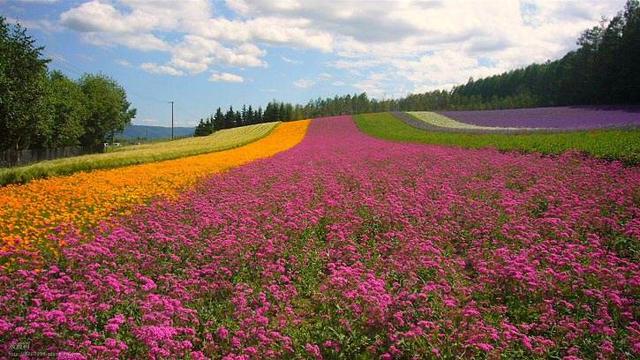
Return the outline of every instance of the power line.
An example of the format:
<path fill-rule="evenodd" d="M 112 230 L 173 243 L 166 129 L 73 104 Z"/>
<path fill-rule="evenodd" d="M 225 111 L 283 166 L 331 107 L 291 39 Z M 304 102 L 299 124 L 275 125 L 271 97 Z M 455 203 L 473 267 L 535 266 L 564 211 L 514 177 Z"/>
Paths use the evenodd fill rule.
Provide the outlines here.
<path fill-rule="evenodd" d="M 54 54 L 50 57 L 54 60 L 56 60 L 56 66 L 60 67 L 76 75 L 81 76 L 90 72 L 88 72 L 81 69 L 77 66 L 68 60 L 60 56 Z M 150 96 L 139 93 L 128 88 L 127 93 L 134 95 L 137 97 L 147 101 L 161 103 L 166 103 L 167 100 L 158 99 Z"/>

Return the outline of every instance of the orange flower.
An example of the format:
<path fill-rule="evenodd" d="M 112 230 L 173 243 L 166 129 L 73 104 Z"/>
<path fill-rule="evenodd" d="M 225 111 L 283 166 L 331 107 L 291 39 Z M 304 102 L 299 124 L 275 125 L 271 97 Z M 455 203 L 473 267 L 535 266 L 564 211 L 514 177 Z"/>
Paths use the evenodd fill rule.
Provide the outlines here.
<path fill-rule="evenodd" d="M 47 235 L 54 232 L 65 233 L 75 228 L 82 230 L 92 227 L 111 216 L 119 214 L 127 214 L 134 207 L 157 197 L 173 198 L 183 190 L 209 174 L 218 173 L 255 160 L 272 156 L 277 153 L 288 149 L 299 143 L 305 135 L 309 120 L 281 124 L 268 136 L 250 144 L 229 150 L 166 161 L 84 173 L 78 173 L 68 176 L 33 181 L 25 185 L 10 185 L 0 189 L 0 251 L 25 249 L 42 251 L 55 254 L 60 245 L 47 240 Z"/>

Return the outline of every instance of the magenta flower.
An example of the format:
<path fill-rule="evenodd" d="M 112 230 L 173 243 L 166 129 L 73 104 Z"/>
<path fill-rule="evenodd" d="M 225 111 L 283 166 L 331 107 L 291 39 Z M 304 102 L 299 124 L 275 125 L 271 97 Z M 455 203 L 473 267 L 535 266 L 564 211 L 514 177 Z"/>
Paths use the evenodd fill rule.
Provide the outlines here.
<path fill-rule="evenodd" d="M 362 135 L 348 116 L 314 120 L 304 141 L 286 152 L 208 178 L 174 200 L 158 199 L 127 215 L 113 217 L 96 228 L 72 232 L 57 261 L 37 265 L 25 260 L 12 272 L 0 272 L 0 353 L 7 354 L 36 350 L 76 358 L 219 358 L 226 359 L 354 357 L 380 358 L 483 357 L 590 358 L 595 351 L 614 359 L 640 355 L 639 291 L 640 265 L 635 246 L 640 240 L 640 169 L 570 153 L 555 157 L 388 142 Z"/>

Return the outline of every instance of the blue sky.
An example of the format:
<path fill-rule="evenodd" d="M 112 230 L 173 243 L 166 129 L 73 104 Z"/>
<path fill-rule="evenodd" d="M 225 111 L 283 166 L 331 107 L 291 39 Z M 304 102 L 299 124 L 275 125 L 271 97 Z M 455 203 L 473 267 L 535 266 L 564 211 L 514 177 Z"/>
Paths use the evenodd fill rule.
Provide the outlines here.
<path fill-rule="evenodd" d="M 138 114 L 133 123 L 165 126 L 170 123 L 170 100 L 175 100 L 176 125 L 193 125 L 220 106 L 263 105 L 273 98 L 301 104 L 313 98 L 365 91 L 376 98 L 404 96 L 408 93 L 443 88 L 447 89 L 472 77 L 476 78 L 504 71 L 533 62 L 555 59 L 575 47 L 575 40 L 581 31 L 597 24 L 601 17 L 611 17 L 624 6 L 624 0 L 598 1 L 489 0 L 371 1 L 261 0 L 88 0 L 0 0 L 0 14 L 27 27 L 52 60 L 51 66 L 75 78 L 86 72 L 103 72 L 124 86 Z"/>

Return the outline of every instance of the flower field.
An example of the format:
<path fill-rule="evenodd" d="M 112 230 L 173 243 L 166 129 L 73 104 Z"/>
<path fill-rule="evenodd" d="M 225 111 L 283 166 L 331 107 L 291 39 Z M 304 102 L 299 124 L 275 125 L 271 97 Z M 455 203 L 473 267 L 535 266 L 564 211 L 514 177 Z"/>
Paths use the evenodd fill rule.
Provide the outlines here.
<path fill-rule="evenodd" d="M 556 107 L 474 111 L 441 111 L 440 114 L 463 123 L 480 126 L 501 127 L 537 127 L 563 129 L 588 129 L 614 127 L 640 127 L 640 107 L 619 107 L 607 106 L 603 107 L 589 106 L 582 107 Z"/>
<path fill-rule="evenodd" d="M 306 131 L 309 121 L 300 121 L 279 125 L 269 136 L 239 148 L 172 160 L 106 170 L 77 173 L 70 176 L 36 180 L 24 185 L 11 185 L 0 188 L 0 262 L 7 266 L 13 266 L 17 250 L 30 250 L 24 256 L 38 260 L 42 257 L 56 256 L 60 246 L 65 243 L 63 235 L 72 230 L 85 230 L 116 214 L 126 214 L 136 207 L 154 198 L 171 198 L 206 175 L 227 170 L 254 160 L 270 156 L 293 146 L 300 142 Z"/>
<path fill-rule="evenodd" d="M 60 249 L 60 258 L 45 264 L 24 263 L 21 270 L 0 273 L 0 350 L 7 354 L 19 344 L 64 358 L 214 358 L 237 359 L 280 358 L 567 358 L 638 358 L 640 352 L 640 169 L 569 153 L 555 157 L 384 141 L 362 134 L 349 116 L 313 120 L 303 140 L 295 147 L 199 182 L 192 190 L 110 218 L 108 226 L 51 234 L 49 242 L 68 244 Z M 251 145 L 265 157 L 265 141 L 286 149 L 299 141 L 308 123 L 281 124 L 272 135 Z M 73 223 L 75 228 L 94 223 Z"/>
<path fill-rule="evenodd" d="M 597 158 L 621 161 L 628 165 L 640 164 L 640 128 L 628 129 L 596 129 L 576 131 L 521 131 L 515 132 L 457 131 L 453 130 L 445 131 L 440 127 L 431 125 L 405 113 L 372 113 L 356 115 L 355 120 L 360 130 L 372 136 L 393 141 L 434 144 L 476 149 L 481 148 L 491 148 L 503 151 L 514 151 L 528 153 L 539 153 L 551 155 L 555 155 L 570 151 L 584 153 Z"/>
<path fill-rule="evenodd" d="M 442 131 L 453 130 L 468 131 L 497 132 L 529 131 L 536 130 L 542 130 L 542 128 L 511 127 L 482 126 L 460 122 L 435 112 L 419 111 L 421 112 L 406 112 L 411 116 L 425 123 L 429 127 L 437 128 Z"/>

